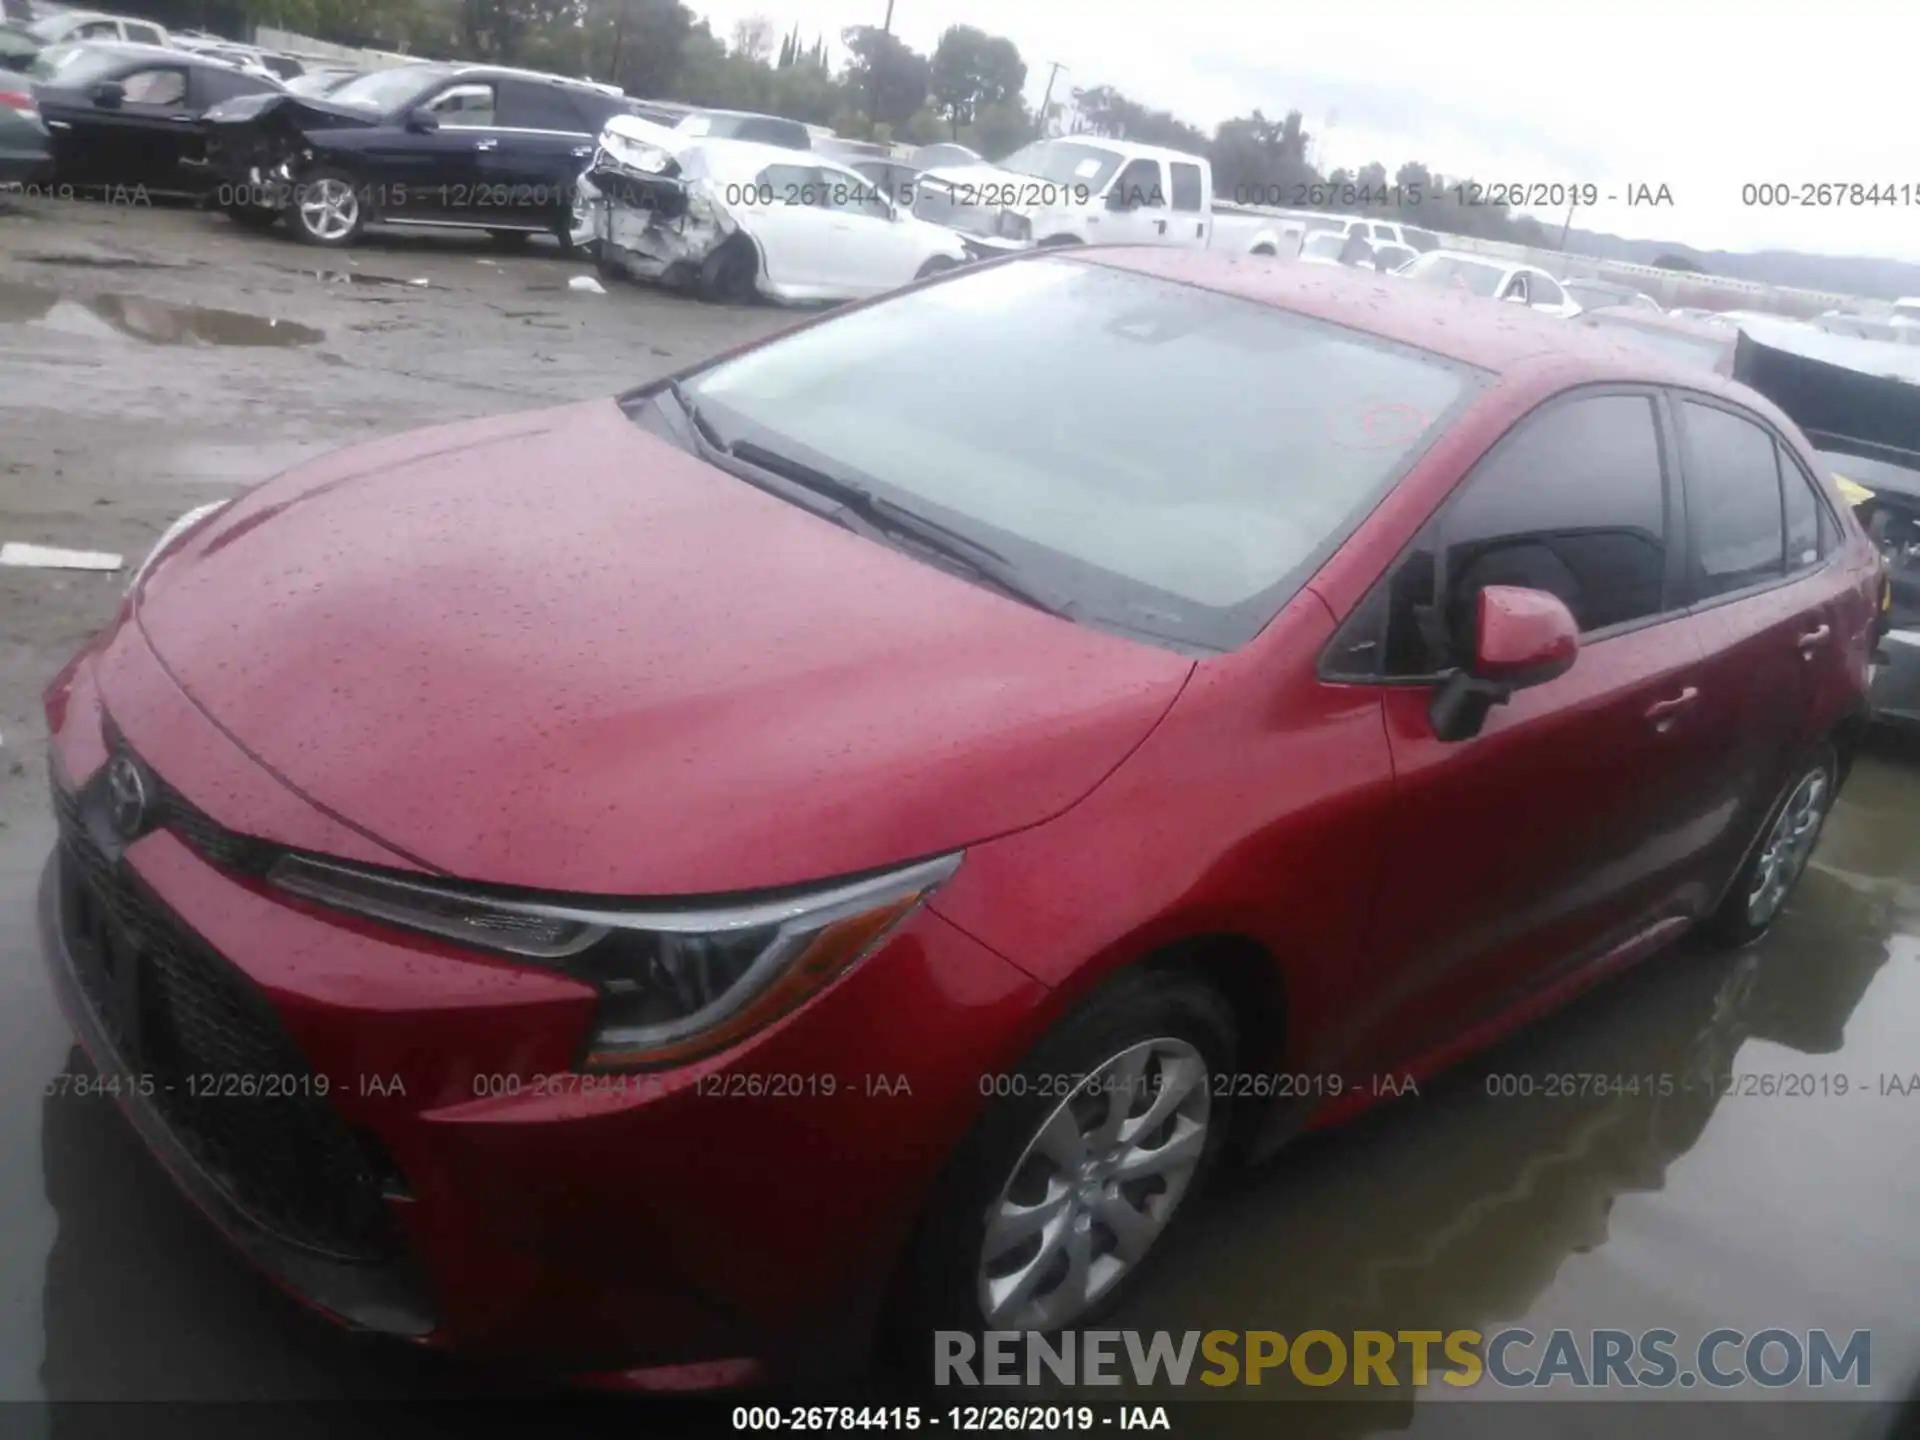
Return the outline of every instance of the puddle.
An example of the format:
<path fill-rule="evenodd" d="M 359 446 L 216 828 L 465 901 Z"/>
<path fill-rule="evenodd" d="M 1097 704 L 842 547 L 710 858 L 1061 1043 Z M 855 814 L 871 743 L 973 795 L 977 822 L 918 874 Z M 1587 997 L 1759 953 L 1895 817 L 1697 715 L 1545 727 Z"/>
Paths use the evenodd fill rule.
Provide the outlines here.
<path fill-rule="evenodd" d="M 173 304 L 141 296 L 110 294 L 84 298 L 67 297 L 49 288 L 0 281 L 0 323 L 29 324 L 45 329 L 99 338 L 123 337 L 160 345 L 289 348 L 313 344 L 324 338 L 323 330 L 236 311 Z"/>

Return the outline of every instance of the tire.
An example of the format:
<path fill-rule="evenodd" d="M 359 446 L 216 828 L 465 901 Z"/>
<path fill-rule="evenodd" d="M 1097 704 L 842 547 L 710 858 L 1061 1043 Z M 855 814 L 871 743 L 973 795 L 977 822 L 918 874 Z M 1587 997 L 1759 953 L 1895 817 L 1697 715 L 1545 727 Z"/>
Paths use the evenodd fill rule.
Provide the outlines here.
<path fill-rule="evenodd" d="M 1838 759 L 1832 744 L 1823 742 L 1811 755 L 1802 760 L 1770 808 L 1760 836 L 1721 903 L 1703 928 L 1710 941 L 1735 948 L 1758 939 L 1771 927 L 1802 874 L 1832 804 L 1838 783 Z"/>
<path fill-rule="evenodd" d="M 515 230 L 490 230 L 488 234 L 496 248 L 503 251 L 516 252 L 526 249 L 532 238 L 528 232 Z"/>
<path fill-rule="evenodd" d="M 736 234 L 725 242 L 702 262 L 697 283 L 701 297 L 713 303 L 745 304 L 756 296 L 759 270 L 759 254 L 752 241 L 742 234 Z"/>
<path fill-rule="evenodd" d="M 339 167 L 319 166 L 305 172 L 294 186 L 288 218 L 295 235 L 304 242 L 326 248 L 346 248 L 357 242 L 364 231 L 368 216 L 360 185 L 354 176 Z"/>
<path fill-rule="evenodd" d="M 1071 235 L 1053 235 L 1040 241 L 1037 248 L 1055 248 L 1069 246 L 1077 246 L 1083 243 L 1079 238 Z"/>
<path fill-rule="evenodd" d="M 897 1288 L 885 1348 L 894 1362 L 925 1365 L 931 1331 L 1046 1330 L 1085 1325 L 1118 1304 L 1164 1247 L 1169 1227 L 1187 1215 L 1222 1153 L 1230 1117 L 1207 1077 L 1230 1073 L 1237 1050 L 1235 1026 L 1226 1000 L 1208 984 L 1176 973 L 1134 970 L 1112 980 L 1056 1025 L 1005 1082 L 1012 1094 L 991 1099 L 935 1185 Z M 1095 1164 L 1075 1188 L 1064 1184 L 1061 1159 L 1113 1117 L 1108 1100 L 1131 1098 L 1132 1120 L 1145 1118 L 1167 1079 L 1187 1081 L 1164 1125 L 1109 1148 L 1080 1146 Z M 1025 1239 L 989 1241 L 989 1212 L 1033 1200 L 1066 1219 L 1051 1236 L 1052 1255 L 1042 1260 L 1043 1237 L 1015 1221 Z M 1126 1182 L 1106 1176 L 1117 1155 L 1149 1156 L 1176 1145 L 1183 1160 Z M 1117 1205 L 1146 1220 L 1135 1255 L 1123 1255 Z M 1076 1241 L 1092 1247 L 1091 1284 L 1075 1295 L 1070 1289 Z M 1066 1099 L 1055 1081 L 1062 1075 L 1092 1076 Z M 1148 1058 L 1144 1072 L 1124 1068 L 1131 1057 Z M 1018 1292 L 1024 1276 L 1032 1297 L 1020 1304 Z M 995 1290 L 1004 1304 L 996 1311 L 987 1300 Z"/>
<path fill-rule="evenodd" d="M 1277 250 L 1271 245 L 1262 244 L 1253 248 L 1251 253 L 1258 256 L 1271 257 L 1277 257 Z"/>
<path fill-rule="evenodd" d="M 251 205 L 231 205 L 224 208 L 224 212 L 232 223 L 238 227 L 256 233 L 267 233 L 277 225 L 282 217 L 282 212 Z"/>
<path fill-rule="evenodd" d="M 933 256 L 916 271 L 915 280 L 924 280 L 957 269 L 959 263 L 945 256 Z"/>

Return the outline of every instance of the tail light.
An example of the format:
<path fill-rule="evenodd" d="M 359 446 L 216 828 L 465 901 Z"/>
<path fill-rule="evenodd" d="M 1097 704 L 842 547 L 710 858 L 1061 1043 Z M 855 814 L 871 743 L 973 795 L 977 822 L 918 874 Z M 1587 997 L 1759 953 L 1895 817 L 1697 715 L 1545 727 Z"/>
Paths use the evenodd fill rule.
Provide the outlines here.
<path fill-rule="evenodd" d="M 0 105 L 34 120 L 38 120 L 40 116 L 38 105 L 32 94 L 28 92 L 0 89 Z"/>

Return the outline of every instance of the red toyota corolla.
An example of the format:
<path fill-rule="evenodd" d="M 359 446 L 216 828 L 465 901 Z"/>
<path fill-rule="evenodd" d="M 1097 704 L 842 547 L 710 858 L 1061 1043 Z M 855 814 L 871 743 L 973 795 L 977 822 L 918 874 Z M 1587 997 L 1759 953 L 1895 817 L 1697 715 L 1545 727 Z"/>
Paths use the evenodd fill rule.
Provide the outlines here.
<path fill-rule="evenodd" d="M 293 470 L 163 540 L 114 623 L 49 689 L 59 840 L 41 892 L 45 955 L 71 1024 L 151 1147 L 231 1238 L 284 1287 L 349 1325 L 582 1375 L 829 1374 L 860 1367 L 883 1332 L 1077 1325 L 1119 1296 L 1225 1151 L 1261 1152 L 1423 1076 L 1699 922 L 1734 943 L 1763 932 L 1806 862 L 1862 726 L 1881 563 L 1792 424 L 1744 387 L 1515 307 L 1333 271 L 1158 249 L 1024 255 L 835 313 L 628 396 L 384 439 Z"/>

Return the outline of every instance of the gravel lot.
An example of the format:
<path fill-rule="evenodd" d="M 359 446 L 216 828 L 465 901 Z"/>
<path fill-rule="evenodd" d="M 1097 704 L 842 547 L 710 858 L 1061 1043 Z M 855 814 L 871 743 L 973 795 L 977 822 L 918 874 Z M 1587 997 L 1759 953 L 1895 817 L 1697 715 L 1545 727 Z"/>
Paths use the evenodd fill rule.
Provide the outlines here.
<path fill-rule="evenodd" d="M 1739 957 L 1674 951 L 1448 1081 L 1227 1188 L 1117 1325 L 1173 1329 L 1620 1327 L 1873 1330 L 1873 1411 L 1842 1405 L 1686 1407 L 1686 1434 L 1880 1435 L 1920 1373 L 1920 1249 L 1912 1225 L 1920 1204 L 1920 1098 L 1870 1094 L 1876 1077 L 1920 1070 L 1920 752 L 1888 745 L 1866 758 L 1838 808 L 1805 884 L 1775 935 Z M 193 210 L 21 203 L 0 210 L 0 539 L 121 552 L 133 564 L 176 514 L 326 450 L 408 427 L 607 394 L 792 322 L 792 312 L 715 307 L 626 286 L 602 296 L 566 288 L 587 266 L 445 236 L 378 240 L 343 255 L 241 232 Z M 116 605 L 125 575 L 0 569 L 0 1234 L 0 1401 L 374 1397 L 463 1393 L 485 1378 L 343 1339 L 283 1301 L 241 1265 L 171 1191 L 105 1101 L 46 1096 L 46 1081 L 68 1063 L 68 1043 L 33 955 L 31 891 L 53 831 L 46 812 L 39 688 Z M 1499 1096 L 1499 1075 L 1687 1073 L 1846 1074 L 1852 1098 Z M 1313 1433 L 1485 1434 L 1486 1409 L 1435 1395 L 1320 1419 Z M 1587 1402 L 1529 1412 L 1516 1434 L 1655 1434 L 1648 1419 Z M 61 1434 L 78 1433 L 72 1411 L 0 1406 L 0 1431 Z M 336 1414 L 326 1432 L 352 1434 L 359 1419 Z"/>

